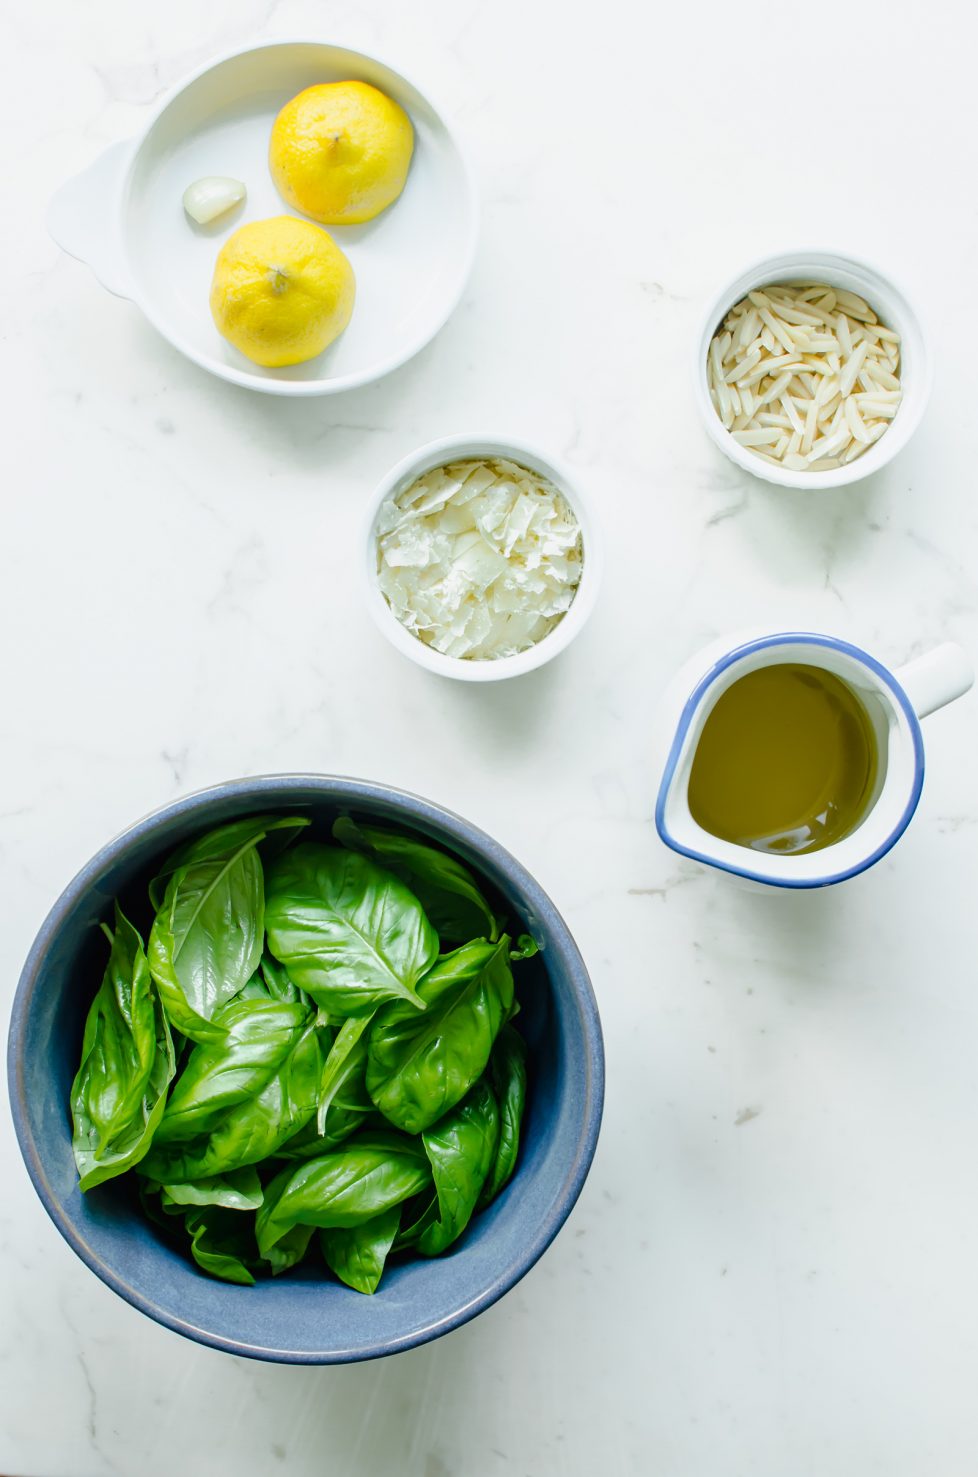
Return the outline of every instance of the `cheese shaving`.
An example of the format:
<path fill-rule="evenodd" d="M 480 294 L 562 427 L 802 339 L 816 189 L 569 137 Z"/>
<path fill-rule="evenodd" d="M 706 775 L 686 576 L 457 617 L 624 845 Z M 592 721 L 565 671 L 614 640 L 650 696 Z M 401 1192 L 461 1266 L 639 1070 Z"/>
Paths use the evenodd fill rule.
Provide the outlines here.
<path fill-rule="evenodd" d="M 580 524 L 560 491 L 544 477 L 502 457 L 456 461 L 430 470 L 382 505 L 376 525 L 378 585 L 396 618 L 419 639 L 446 656 L 470 660 L 495 660 L 527 650 L 548 635 L 561 621 L 574 600 L 582 573 L 583 548 Z"/>
<path fill-rule="evenodd" d="M 707 362 L 708 389 L 717 415 L 735 440 L 760 458 L 799 471 L 820 471 L 853 461 L 878 440 L 897 413 L 901 397 L 899 374 L 899 334 L 879 323 L 874 311 L 858 294 L 816 283 L 781 283 L 754 290 L 732 308 L 711 341 Z"/>

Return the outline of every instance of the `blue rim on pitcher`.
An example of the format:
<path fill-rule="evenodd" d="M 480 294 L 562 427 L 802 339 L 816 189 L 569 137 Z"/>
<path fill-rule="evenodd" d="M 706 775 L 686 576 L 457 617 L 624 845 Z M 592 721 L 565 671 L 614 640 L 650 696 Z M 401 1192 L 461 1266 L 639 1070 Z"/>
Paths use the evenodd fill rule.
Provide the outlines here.
<path fill-rule="evenodd" d="M 924 749 L 920 721 L 903 688 L 889 669 L 861 648 L 838 638 L 807 633 L 784 632 L 747 642 L 726 653 L 697 683 L 684 705 L 669 751 L 658 792 L 655 810 L 655 825 L 661 840 L 674 851 L 694 861 L 766 886 L 797 890 L 828 886 L 850 879 L 874 866 L 899 840 L 914 815 L 922 790 L 925 770 Z M 836 651 L 862 664 L 881 679 L 906 718 L 913 747 L 913 775 L 908 802 L 886 839 L 857 864 L 836 873 L 795 879 L 774 877 L 746 867 L 739 867 L 706 854 L 678 840 L 666 825 L 665 811 L 676 770 L 691 724 L 707 691 L 723 673 L 746 656 L 782 645 L 809 646 Z"/>

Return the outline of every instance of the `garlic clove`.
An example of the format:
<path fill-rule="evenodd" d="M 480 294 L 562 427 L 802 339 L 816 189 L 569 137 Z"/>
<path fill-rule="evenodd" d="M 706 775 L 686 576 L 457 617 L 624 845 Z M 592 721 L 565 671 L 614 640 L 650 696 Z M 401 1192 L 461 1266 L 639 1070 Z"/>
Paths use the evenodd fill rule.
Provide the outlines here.
<path fill-rule="evenodd" d="M 230 177 L 208 176 L 197 180 L 187 187 L 182 197 L 183 209 L 197 224 L 207 225 L 243 201 L 247 195 L 244 183 Z"/>

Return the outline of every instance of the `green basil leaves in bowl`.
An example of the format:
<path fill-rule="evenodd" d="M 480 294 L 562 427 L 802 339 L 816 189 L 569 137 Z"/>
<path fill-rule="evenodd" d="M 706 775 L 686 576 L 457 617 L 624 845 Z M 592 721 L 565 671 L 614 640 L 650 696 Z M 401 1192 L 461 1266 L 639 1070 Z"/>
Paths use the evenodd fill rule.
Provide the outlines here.
<path fill-rule="evenodd" d="M 600 1028 L 585 969 L 562 920 L 533 880 L 490 837 L 427 802 L 361 781 L 284 775 L 225 785 L 169 806 L 108 845 L 65 891 L 40 933 L 18 989 L 9 1043 L 11 1092 L 20 1143 L 40 1197 L 72 1246 L 107 1283 L 159 1321 L 202 1341 L 257 1358 L 332 1363 L 393 1352 L 444 1333 L 494 1301 L 534 1263 L 569 1213 L 591 1162 L 604 1089 Z"/>

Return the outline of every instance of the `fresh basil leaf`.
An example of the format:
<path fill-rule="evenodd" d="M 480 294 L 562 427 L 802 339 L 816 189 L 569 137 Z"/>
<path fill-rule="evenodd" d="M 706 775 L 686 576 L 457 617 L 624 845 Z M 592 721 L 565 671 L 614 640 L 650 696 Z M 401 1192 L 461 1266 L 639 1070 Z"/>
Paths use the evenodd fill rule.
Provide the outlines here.
<path fill-rule="evenodd" d="M 185 1067 L 173 1089 L 155 1140 L 158 1145 L 188 1139 L 209 1128 L 227 1109 L 254 1097 L 287 1059 L 309 1020 L 309 1009 L 299 1004 L 257 1000 L 234 1000 L 219 1013 L 220 1042 L 199 1044 L 193 1049 Z"/>
<path fill-rule="evenodd" d="M 407 1249 L 415 1249 L 422 1233 L 438 1219 L 439 1206 L 436 1194 L 425 1193 L 404 1204 L 401 1213 L 401 1225 L 392 1248 L 394 1252 Z"/>
<path fill-rule="evenodd" d="M 235 997 L 235 1001 L 254 1000 L 269 1001 L 273 998 L 261 972 L 255 973 Z"/>
<path fill-rule="evenodd" d="M 427 1008 L 422 1016 L 398 1002 L 384 1007 L 378 1014 L 369 1033 L 366 1085 L 375 1105 L 394 1125 L 413 1135 L 427 1129 L 460 1100 L 486 1069 L 493 1043 L 513 1004 L 513 979 L 508 956 L 510 941 L 505 934 L 495 945 L 477 940 L 440 959 L 419 984 L 418 992 Z"/>
<path fill-rule="evenodd" d="M 518 938 L 514 947 L 510 953 L 511 960 L 516 961 L 531 958 L 541 951 L 535 939 L 530 934 L 521 934 Z"/>
<path fill-rule="evenodd" d="M 507 1184 L 515 1168 L 519 1150 L 521 1125 L 525 1107 L 527 1086 L 526 1049 L 522 1036 L 508 1024 L 502 1028 L 491 1053 L 489 1068 L 490 1077 L 499 1108 L 500 1127 L 498 1143 L 493 1163 L 480 1195 L 479 1209 L 491 1202 Z"/>
<path fill-rule="evenodd" d="M 349 849 L 368 855 L 399 877 L 419 900 L 430 922 L 443 941 L 460 944 L 483 936 L 494 942 L 498 936 L 497 921 L 473 874 L 457 859 L 413 836 L 340 817 L 333 825 L 334 838 Z"/>
<path fill-rule="evenodd" d="M 268 1264 L 273 1276 L 279 1275 L 300 1263 L 306 1254 L 314 1233 L 314 1228 L 310 1226 L 295 1225 L 273 1246 L 269 1247 L 265 1260 Z"/>
<path fill-rule="evenodd" d="M 377 1128 L 387 1123 L 380 1115 L 356 1108 L 346 1108 L 335 1101 L 329 1106 L 321 1133 L 314 1116 L 303 1127 L 276 1150 L 276 1157 L 285 1160 L 305 1160 L 318 1157 L 337 1148 L 359 1130 L 369 1127 Z"/>
<path fill-rule="evenodd" d="M 398 1231 L 401 1214 L 401 1205 L 397 1204 L 358 1226 L 320 1231 L 321 1246 L 326 1263 L 338 1278 L 356 1291 L 369 1295 L 375 1292 L 383 1273 L 387 1257 Z"/>
<path fill-rule="evenodd" d="M 257 1249 L 254 1242 L 253 1225 L 241 1225 L 244 1218 L 232 1211 L 201 1207 L 188 1213 L 185 1219 L 185 1227 L 190 1237 L 190 1252 L 197 1265 L 214 1277 L 244 1285 L 253 1285 L 255 1281 L 251 1268 L 257 1264 Z"/>
<path fill-rule="evenodd" d="M 72 1085 L 73 1149 L 81 1190 L 86 1191 L 134 1166 L 147 1152 L 165 1108 L 166 1092 L 175 1070 L 174 1049 L 168 1025 L 139 935 L 116 904 L 114 933 L 107 930 L 111 944 L 109 963 L 86 1020 L 80 1066 Z"/>
<path fill-rule="evenodd" d="M 215 1206 L 161 1205 L 159 1187 L 142 1178 L 139 1182 L 139 1198 L 143 1210 L 149 1220 L 162 1229 L 168 1240 L 178 1246 L 184 1254 L 189 1254 L 201 1269 L 219 1278 L 248 1285 L 255 1281 L 253 1273 L 264 1268 L 255 1242 L 253 1216 Z"/>
<path fill-rule="evenodd" d="M 317 1115 L 318 1132 L 323 1133 L 328 1111 L 335 1098 L 345 1090 L 353 1090 L 355 1097 L 365 1101 L 364 1111 L 369 1111 L 373 1106 L 365 1087 L 367 1052 L 366 1032 L 371 1024 L 372 1016 L 348 1018 L 337 1033 L 325 1063 Z"/>
<path fill-rule="evenodd" d="M 269 954 L 264 954 L 259 967 L 246 986 L 235 995 L 235 1000 L 283 1000 L 291 1004 L 304 1004 L 308 1010 L 310 1006 L 309 996 L 288 978 L 288 970 Z M 326 1015 L 319 1024 L 326 1025 Z"/>
<path fill-rule="evenodd" d="M 260 973 L 270 998 L 291 1002 L 308 1003 L 308 999 L 300 988 L 291 980 L 285 967 L 266 952 L 261 959 Z"/>
<path fill-rule="evenodd" d="M 298 1225 L 328 1229 L 358 1226 L 418 1193 L 431 1182 L 431 1169 L 419 1143 L 390 1132 L 357 1137 L 336 1151 L 287 1168 L 266 1187 L 263 1205 L 257 1216 L 256 1229 L 259 1250 L 266 1258 L 282 1237 Z"/>
<path fill-rule="evenodd" d="M 264 921 L 263 872 L 256 846 L 259 836 L 250 832 L 244 837 L 237 836 L 222 850 L 211 850 L 205 856 L 194 856 L 172 873 L 151 930 L 148 953 L 150 966 L 171 1025 L 196 1041 L 219 1041 L 221 1033 L 213 1018 L 220 1008 L 247 985 L 258 968 L 261 956 Z"/>
<path fill-rule="evenodd" d="M 315 1121 L 311 1121 L 278 1151 L 280 1156 L 291 1159 L 306 1159 L 335 1148 L 374 1117 L 386 1128 L 386 1122 L 377 1112 L 366 1088 L 366 1041 L 363 1033 L 370 1023 L 370 1016 L 347 1020 L 337 1034 L 325 1062 L 320 1088 L 318 1110 Z"/>
<path fill-rule="evenodd" d="M 182 1183 L 168 1183 L 161 1186 L 161 1200 L 164 1210 L 174 1206 L 215 1206 L 242 1211 L 258 1209 L 262 1202 L 262 1189 L 257 1170 L 250 1164 L 224 1174 Z"/>
<path fill-rule="evenodd" d="M 422 1008 L 414 987 L 438 955 L 438 939 L 417 899 L 394 875 L 354 852 L 305 842 L 276 860 L 269 869 L 265 918 L 270 952 L 286 967 L 292 980 L 334 1017 L 370 1014 L 384 1000 L 398 998 Z"/>
<path fill-rule="evenodd" d="M 138 1190 L 138 1196 L 141 1208 L 149 1221 L 164 1231 L 168 1236 L 172 1236 L 172 1225 L 167 1216 L 162 1211 L 160 1200 L 160 1186 L 151 1181 L 141 1178 L 137 1180 Z"/>
<path fill-rule="evenodd" d="M 431 1165 L 438 1202 L 438 1219 L 418 1237 L 417 1249 L 423 1256 L 439 1255 L 459 1237 L 468 1225 L 495 1158 L 499 1137 L 499 1112 L 494 1093 L 484 1078 L 479 1080 L 464 1100 L 421 1136 Z"/>
<path fill-rule="evenodd" d="M 233 999 L 238 1000 L 247 1000 L 284 1001 L 290 1003 L 302 1003 L 308 1008 L 310 1004 L 309 998 L 290 980 L 283 966 L 266 954 L 262 959 L 258 970 Z"/>
<path fill-rule="evenodd" d="M 263 843 L 262 850 L 267 860 L 285 849 L 310 822 L 308 818 L 297 816 L 279 816 L 266 814 L 236 820 L 215 828 L 183 845 L 168 856 L 149 885 L 149 897 L 155 912 L 162 906 L 168 878 L 176 871 L 193 862 L 209 860 L 235 850 L 243 845 Z"/>
<path fill-rule="evenodd" d="M 322 1036 L 305 1006 L 283 1002 L 233 1001 L 217 1017 L 227 1031 L 220 1045 L 197 1045 L 175 1087 L 141 1172 L 166 1185 L 198 1180 L 259 1163 L 305 1126 L 316 1110 L 324 1057 Z"/>

